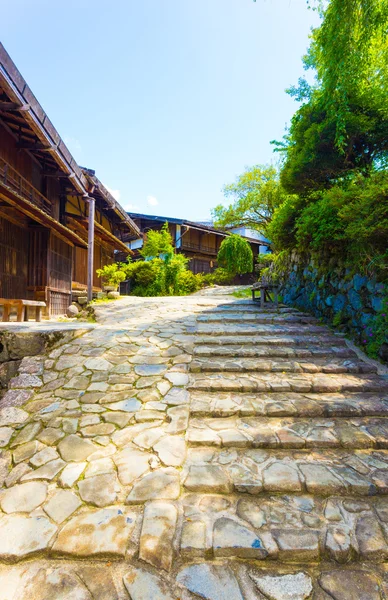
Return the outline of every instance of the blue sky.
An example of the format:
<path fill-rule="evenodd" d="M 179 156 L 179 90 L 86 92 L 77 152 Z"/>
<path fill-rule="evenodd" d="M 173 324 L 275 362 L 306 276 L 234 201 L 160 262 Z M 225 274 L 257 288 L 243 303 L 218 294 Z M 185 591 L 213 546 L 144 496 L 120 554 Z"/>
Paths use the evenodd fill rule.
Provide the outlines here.
<path fill-rule="evenodd" d="M 283 90 L 303 75 L 301 59 L 307 48 L 310 28 L 318 23 L 317 14 L 307 8 L 305 0 L 208 0 L 67 0 L 2 0 L 0 31 L 1 40 L 80 165 L 95 169 L 98 176 L 117 196 L 127 210 L 200 220 L 209 218 L 211 208 L 223 201 L 222 186 L 230 182 L 249 165 L 277 161 L 269 140 L 280 139 L 297 105 Z"/>

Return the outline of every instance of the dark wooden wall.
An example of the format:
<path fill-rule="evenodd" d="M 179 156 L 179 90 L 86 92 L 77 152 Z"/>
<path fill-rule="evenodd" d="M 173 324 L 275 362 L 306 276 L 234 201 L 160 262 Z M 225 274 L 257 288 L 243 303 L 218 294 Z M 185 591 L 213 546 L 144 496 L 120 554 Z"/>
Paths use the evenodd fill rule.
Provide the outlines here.
<path fill-rule="evenodd" d="M 191 258 L 188 264 L 188 267 L 194 274 L 201 273 L 207 274 L 212 272 L 217 265 L 215 260 L 211 261 L 210 259 L 207 260 L 203 258 Z M 190 258 L 190 256 L 187 257 Z"/>
<path fill-rule="evenodd" d="M 49 268 L 49 276 L 48 283 L 49 287 L 62 291 L 71 292 L 73 252 L 73 247 L 68 244 L 63 240 L 52 233 L 50 237 Z"/>
<path fill-rule="evenodd" d="M 28 232 L 23 228 L 17 226 L 4 218 L 0 217 L 0 297 L 7 298 L 24 298 L 27 292 L 28 270 Z"/>
<path fill-rule="evenodd" d="M 32 288 L 44 288 L 47 284 L 47 262 L 49 237 L 50 233 L 48 229 L 37 226 L 36 228 L 32 227 L 29 231 L 29 242 L 28 265 L 28 285 Z"/>
<path fill-rule="evenodd" d="M 60 204 L 59 200 L 60 188 L 59 180 L 42 176 L 42 169 L 39 163 L 27 152 L 16 147 L 16 140 L 0 123 L 0 137 L 1 141 L 0 148 L 0 156 L 22 175 L 26 179 L 41 193 L 49 199 L 52 204 L 51 215 L 59 221 L 59 214 Z"/>
<path fill-rule="evenodd" d="M 33 163 L 38 166 L 26 151 L 16 148 L 16 140 L 0 123 L 0 135 L 1 139 L 0 150 L 0 156 L 23 176 L 33 183 L 32 173 L 33 169 L 32 167 Z"/>
<path fill-rule="evenodd" d="M 87 286 L 87 249 L 77 247 L 74 249 L 73 262 L 73 282 L 82 286 Z M 94 267 L 93 286 L 101 289 L 101 279 L 96 275 L 96 270 L 114 262 L 114 253 L 112 249 L 109 250 L 95 241 L 94 250 Z"/>

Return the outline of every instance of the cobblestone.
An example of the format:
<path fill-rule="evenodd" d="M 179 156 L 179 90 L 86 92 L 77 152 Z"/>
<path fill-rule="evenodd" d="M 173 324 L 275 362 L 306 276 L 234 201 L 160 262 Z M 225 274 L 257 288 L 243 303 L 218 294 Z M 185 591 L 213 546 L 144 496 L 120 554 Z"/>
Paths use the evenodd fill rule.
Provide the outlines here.
<path fill-rule="evenodd" d="M 185 298 L 141 299 L 129 298 L 96 307 L 98 326 L 51 351 L 48 357 L 25 359 L 0 404 L 0 540 L 0 600 L 70 596 L 82 600 L 189 600 L 198 596 L 210 600 L 385 600 L 388 593 L 388 380 L 379 376 L 375 367 L 355 356 L 342 337 L 336 336 L 307 315 L 285 307 L 263 311 L 250 302 L 233 300 L 218 288 Z"/>

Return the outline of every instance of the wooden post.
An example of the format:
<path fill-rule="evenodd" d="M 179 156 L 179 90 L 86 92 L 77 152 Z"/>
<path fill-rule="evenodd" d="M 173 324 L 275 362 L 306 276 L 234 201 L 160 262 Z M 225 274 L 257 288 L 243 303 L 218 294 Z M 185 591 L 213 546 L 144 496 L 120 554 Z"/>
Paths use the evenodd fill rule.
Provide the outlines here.
<path fill-rule="evenodd" d="M 278 310 L 278 288 L 276 285 L 274 288 L 274 301 L 276 310 Z"/>
<path fill-rule="evenodd" d="M 261 308 L 264 309 L 265 305 L 265 288 L 262 286 L 260 289 L 260 300 Z"/>
<path fill-rule="evenodd" d="M 9 322 L 10 312 L 10 304 L 4 304 L 3 307 L 3 316 L 2 318 L 3 322 Z"/>
<path fill-rule="evenodd" d="M 24 307 L 21 303 L 17 305 L 17 321 L 20 322 L 24 321 L 25 311 L 25 305 Z"/>
<path fill-rule="evenodd" d="M 91 197 L 86 197 L 89 204 L 88 236 L 88 261 L 87 284 L 87 291 L 88 301 L 92 300 L 93 293 L 94 263 L 94 227 L 95 205 L 95 199 Z"/>

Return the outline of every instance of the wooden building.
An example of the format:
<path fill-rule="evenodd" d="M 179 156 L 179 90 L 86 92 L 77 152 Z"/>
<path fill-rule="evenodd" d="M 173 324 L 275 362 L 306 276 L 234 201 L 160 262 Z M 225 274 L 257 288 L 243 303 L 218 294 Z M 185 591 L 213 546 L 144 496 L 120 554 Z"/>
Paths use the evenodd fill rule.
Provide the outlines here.
<path fill-rule="evenodd" d="M 140 231 L 128 215 L 98 179 L 93 171 L 79 167 L 44 111 L 2 45 L 0 43 L 0 298 L 46 300 L 48 315 L 62 315 L 72 300 L 72 293 L 77 291 L 86 292 L 89 281 L 89 294 L 102 288 L 95 269 L 114 261 L 115 251 L 129 252 L 127 245 L 122 242 L 125 236 L 141 236 Z"/>
<path fill-rule="evenodd" d="M 140 250 L 143 244 L 143 238 L 146 239 L 147 231 L 151 230 L 160 230 L 166 221 L 177 252 L 183 253 L 186 257 L 190 259 L 189 265 L 189 269 L 195 273 L 211 273 L 217 266 L 217 255 L 222 242 L 229 233 L 201 223 L 180 219 L 151 215 L 140 214 L 130 212 L 129 215 L 138 227 L 142 233 L 144 237 L 128 237 L 128 243 L 129 247 L 134 253 L 134 259 L 141 257 Z M 252 239 L 248 239 L 252 249 L 254 257 L 259 253 L 262 246 L 266 248 L 269 244 L 260 240 Z"/>

